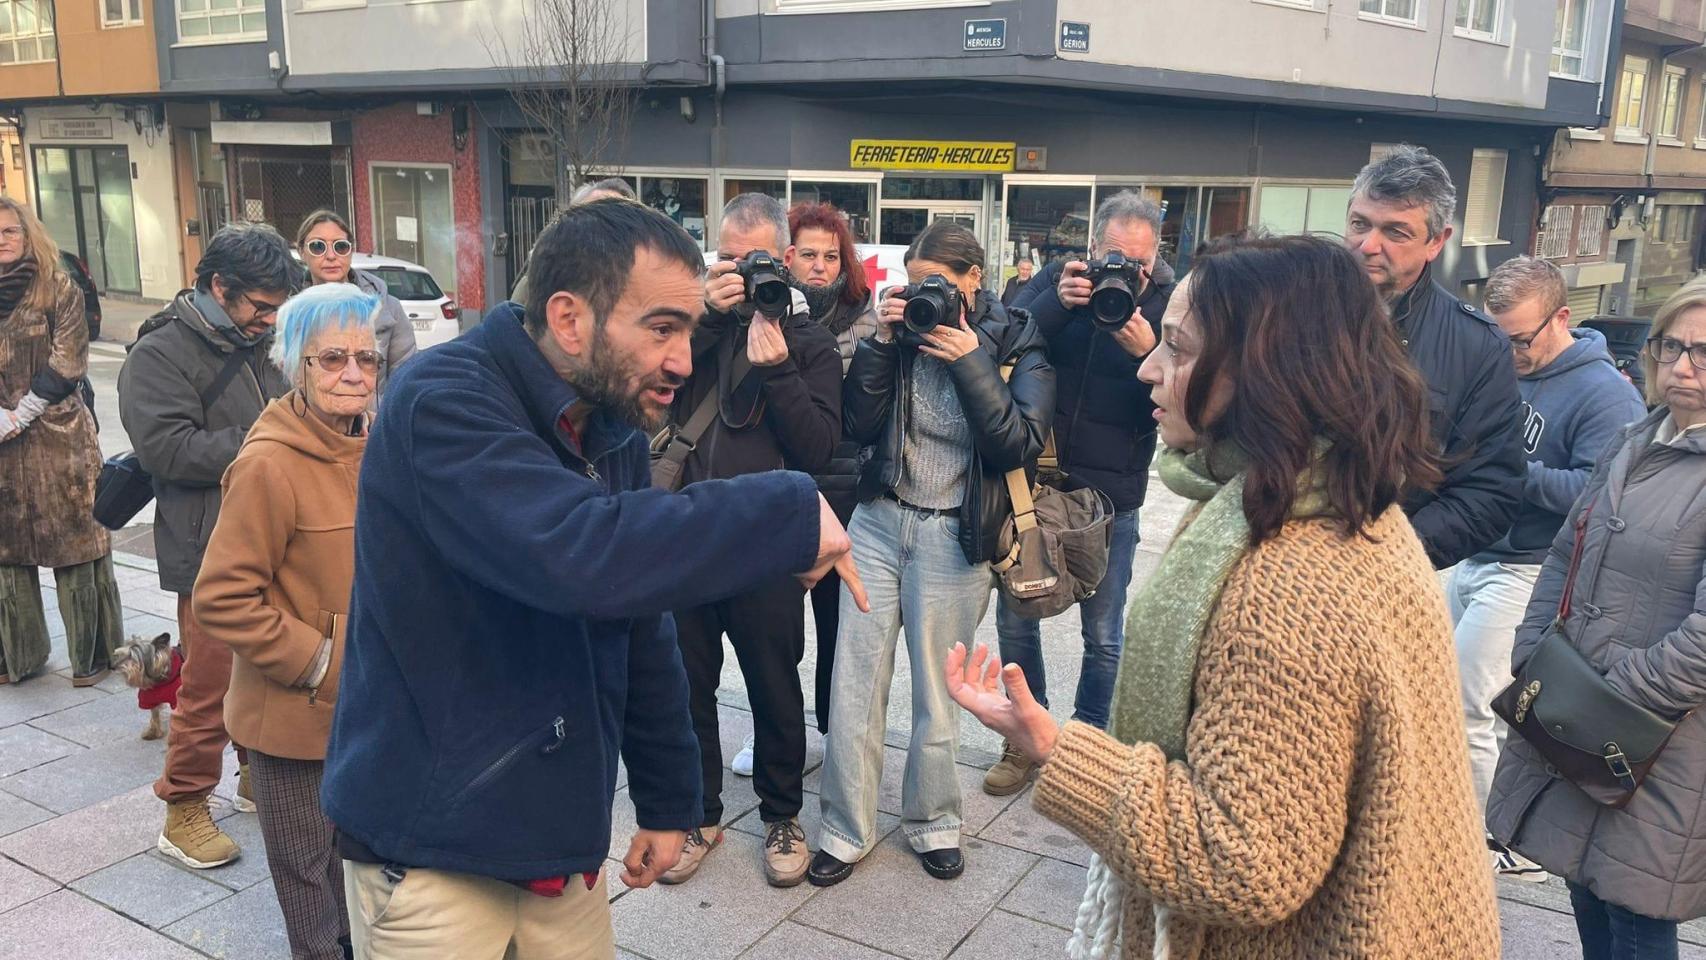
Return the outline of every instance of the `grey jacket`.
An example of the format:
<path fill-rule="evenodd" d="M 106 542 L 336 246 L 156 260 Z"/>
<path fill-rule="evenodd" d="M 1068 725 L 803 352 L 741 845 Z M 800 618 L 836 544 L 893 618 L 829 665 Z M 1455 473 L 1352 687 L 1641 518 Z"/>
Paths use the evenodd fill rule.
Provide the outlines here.
<path fill-rule="evenodd" d="M 210 319 L 197 308 L 192 291 L 186 291 L 144 324 L 119 374 L 118 393 L 121 420 L 143 468 L 152 475 L 156 500 L 154 534 L 161 588 L 180 594 L 190 594 L 221 505 L 221 478 L 238 451 L 248 431 L 271 399 L 281 396 L 289 389 L 284 377 L 266 358 L 271 335 L 247 347 L 219 328 L 231 325 L 223 316 Z M 203 408 L 199 397 L 213 382 L 229 357 L 236 351 L 245 352 L 244 365 L 222 393 Z"/>
<path fill-rule="evenodd" d="M 1516 638 L 1513 663 L 1520 666 L 1533 651 L 1556 614 L 1574 544 L 1577 518 L 1592 505 L 1565 634 L 1621 693 L 1664 715 L 1677 717 L 1706 702 L 1706 432 L 1683 436 L 1674 447 L 1652 442 L 1669 409 L 1662 407 L 1622 431 L 1603 456 L 1551 548 Z M 1706 715 L 1695 713 L 1683 720 L 1633 800 L 1621 811 L 1598 805 L 1568 781 L 1555 777 L 1539 754 L 1518 737 L 1509 737 L 1499 761 L 1486 815 L 1491 834 L 1551 871 L 1588 888 L 1600 898 L 1645 916 L 1681 921 L 1706 916 Z"/>
<path fill-rule="evenodd" d="M 353 282 L 363 291 L 381 297 L 381 305 L 375 328 L 376 349 L 382 359 L 377 381 L 378 390 L 382 393 L 388 375 L 416 352 L 417 347 L 413 327 L 398 299 L 389 295 L 386 283 L 378 276 L 366 271 L 352 269 Z"/>

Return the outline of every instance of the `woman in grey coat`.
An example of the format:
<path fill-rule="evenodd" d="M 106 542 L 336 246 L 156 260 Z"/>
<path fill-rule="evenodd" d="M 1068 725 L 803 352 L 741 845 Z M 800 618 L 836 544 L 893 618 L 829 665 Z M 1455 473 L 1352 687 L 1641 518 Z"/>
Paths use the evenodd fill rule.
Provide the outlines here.
<path fill-rule="evenodd" d="M 297 251 L 307 269 L 309 284 L 334 283 L 352 283 L 364 292 L 380 297 L 380 307 L 375 326 L 376 347 L 382 358 L 378 377 L 379 393 L 383 393 L 385 382 L 390 372 L 414 354 L 416 345 L 413 327 L 398 299 L 388 294 L 386 283 L 374 274 L 352 268 L 351 263 L 354 251 L 354 235 L 344 217 L 329 209 L 321 209 L 308 215 L 299 228 L 296 239 Z"/>
<path fill-rule="evenodd" d="M 1706 363 L 1706 280 L 1684 285 L 1658 312 L 1642 356 L 1650 401 L 1659 404 L 1646 418 L 1623 429 L 1604 454 L 1549 552 L 1517 636 L 1513 657 L 1517 670 L 1534 651 L 1558 611 L 1579 522 L 1587 514 L 1582 554 L 1564 634 L 1621 694 L 1667 717 L 1684 717 L 1635 797 L 1622 810 L 1601 806 L 1554 770 L 1521 738 L 1508 737 L 1495 776 L 1487 816 L 1492 836 L 1568 881 L 1585 960 L 1675 960 L 1678 922 L 1706 916 L 1706 714 L 1692 712 L 1706 701 Z"/>

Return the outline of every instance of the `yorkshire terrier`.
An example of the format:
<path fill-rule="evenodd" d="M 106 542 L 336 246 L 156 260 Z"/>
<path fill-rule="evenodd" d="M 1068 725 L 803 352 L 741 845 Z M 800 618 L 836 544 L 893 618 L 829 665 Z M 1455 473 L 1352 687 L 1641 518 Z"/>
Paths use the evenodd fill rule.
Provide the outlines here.
<path fill-rule="evenodd" d="M 162 633 L 151 640 L 133 636 L 116 651 L 111 662 L 111 668 L 122 676 L 127 684 L 137 690 L 139 708 L 149 712 L 149 723 L 141 739 L 152 740 L 161 738 L 166 732 L 169 710 L 176 707 L 182 680 L 183 658 L 180 649 L 172 644 L 170 634 Z"/>

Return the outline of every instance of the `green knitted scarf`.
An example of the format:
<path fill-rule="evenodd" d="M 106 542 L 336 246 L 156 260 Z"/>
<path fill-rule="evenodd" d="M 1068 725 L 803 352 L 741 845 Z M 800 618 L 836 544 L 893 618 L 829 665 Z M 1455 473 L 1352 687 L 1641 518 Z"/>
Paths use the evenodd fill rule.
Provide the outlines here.
<path fill-rule="evenodd" d="M 1203 506 L 1177 533 L 1155 571 L 1127 608 L 1123 650 L 1118 671 L 1109 733 L 1124 744 L 1156 743 L 1169 759 L 1183 759 L 1200 641 L 1232 569 L 1249 549 L 1249 529 L 1243 507 L 1245 456 L 1241 450 L 1224 446 L 1190 452 L 1167 449 L 1158 460 L 1158 475 L 1171 491 Z M 1291 510 L 1291 517 L 1317 516 L 1332 512 L 1316 470 L 1300 480 L 1300 491 Z"/>

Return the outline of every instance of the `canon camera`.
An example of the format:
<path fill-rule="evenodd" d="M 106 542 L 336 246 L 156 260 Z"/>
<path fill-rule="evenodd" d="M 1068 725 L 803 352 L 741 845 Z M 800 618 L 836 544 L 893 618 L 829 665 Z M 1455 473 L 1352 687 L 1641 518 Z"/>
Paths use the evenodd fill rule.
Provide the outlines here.
<path fill-rule="evenodd" d="M 958 324 L 962 307 L 962 294 L 958 287 L 944 275 L 934 273 L 918 283 L 900 289 L 891 294 L 906 301 L 903 314 L 905 332 L 901 337 L 901 342 L 915 346 L 924 342 L 922 336 L 941 324 Z"/>
<path fill-rule="evenodd" d="M 737 272 L 745 281 L 745 301 L 772 320 L 778 320 L 787 314 L 791 305 L 791 290 L 783 274 L 783 266 L 772 256 L 760 249 L 751 252 L 737 264 Z"/>

